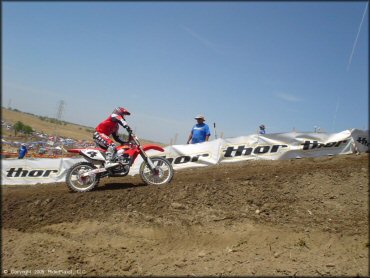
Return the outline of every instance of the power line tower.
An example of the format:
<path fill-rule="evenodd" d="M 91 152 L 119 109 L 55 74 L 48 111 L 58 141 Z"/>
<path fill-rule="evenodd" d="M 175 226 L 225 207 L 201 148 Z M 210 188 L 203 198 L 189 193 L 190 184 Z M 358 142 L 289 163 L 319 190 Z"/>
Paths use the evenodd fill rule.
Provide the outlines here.
<path fill-rule="evenodd" d="M 57 139 L 57 134 L 56 129 L 57 131 L 57 125 L 60 124 L 65 103 L 62 99 L 60 102 L 59 100 L 58 109 L 56 115 L 56 117 L 57 121 L 55 122 L 54 135 L 54 141 L 53 146 L 56 143 Z"/>
<path fill-rule="evenodd" d="M 56 119 L 60 121 L 62 116 L 63 111 L 65 103 L 62 99 L 59 103 L 57 112 Z"/>

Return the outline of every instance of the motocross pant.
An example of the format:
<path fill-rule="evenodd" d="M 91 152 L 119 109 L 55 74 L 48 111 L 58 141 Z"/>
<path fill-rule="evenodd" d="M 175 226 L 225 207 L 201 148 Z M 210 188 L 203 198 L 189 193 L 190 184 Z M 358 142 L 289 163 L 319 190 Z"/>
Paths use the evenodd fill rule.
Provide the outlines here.
<path fill-rule="evenodd" d="M 116 145 L 107 135 L 103 133 L 95 132 L 93 135 L 93 139 L 96 144 L 100 147 L 106 150 L 107 150 L 105 156 L 106 154 L 106 160 L 108 161 L 112 161 L 114 156 L 116 152 Z"/>

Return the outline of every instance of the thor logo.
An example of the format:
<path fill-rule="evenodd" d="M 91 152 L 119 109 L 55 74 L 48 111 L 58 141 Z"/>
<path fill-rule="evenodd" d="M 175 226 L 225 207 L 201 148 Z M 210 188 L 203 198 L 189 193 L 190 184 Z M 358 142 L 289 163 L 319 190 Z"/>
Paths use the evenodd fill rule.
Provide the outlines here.
<path fill-rule="evenodd" d="M 18 169 L 14 168 L 10 168 L 10 169 L 6 171 L 7 173 L 6 177 L 12 177 L 10 178 L 19 177 L 29 177 L 33 178 L 42 177 L 48 177 L 53 173 L 58 173 L 58 170 L 48 170 L 40 169 L 30 170 L 26 170 L 20 167 Z"/>

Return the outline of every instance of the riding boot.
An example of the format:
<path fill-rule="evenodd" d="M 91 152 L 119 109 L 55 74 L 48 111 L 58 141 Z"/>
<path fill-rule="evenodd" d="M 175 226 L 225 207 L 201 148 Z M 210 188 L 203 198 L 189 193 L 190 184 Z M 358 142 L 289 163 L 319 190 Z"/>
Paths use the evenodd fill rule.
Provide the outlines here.
<path fill-rule="evenodd" d="M 115 146 L 109 146 L 106 152 L 106 159 L 105 168 L 109 168 L 116 165 L 113 161 L 116 151 Z"/>

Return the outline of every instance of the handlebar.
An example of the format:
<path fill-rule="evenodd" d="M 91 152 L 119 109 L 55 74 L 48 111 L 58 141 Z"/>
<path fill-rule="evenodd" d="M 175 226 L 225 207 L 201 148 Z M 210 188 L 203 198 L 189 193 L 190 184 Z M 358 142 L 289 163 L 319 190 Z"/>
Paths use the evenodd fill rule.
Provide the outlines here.
<path fill-rule="evenodd" d="M 139 141 L 137 136 L 132 132 L 131 131 L 130 138 L 130 142 L 132 140 L 134 143 L 140 146 L 141 145 Z"/>

